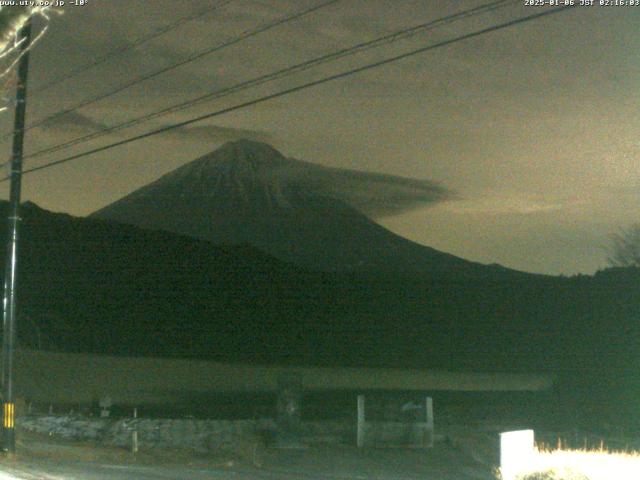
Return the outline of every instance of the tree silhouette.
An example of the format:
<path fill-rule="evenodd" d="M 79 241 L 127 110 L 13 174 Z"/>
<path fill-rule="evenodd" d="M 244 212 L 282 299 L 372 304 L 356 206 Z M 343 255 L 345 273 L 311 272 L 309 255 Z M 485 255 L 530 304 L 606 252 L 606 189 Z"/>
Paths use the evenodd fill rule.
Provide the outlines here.
<path fill-rule="evenodd" d="M 618 232 L 612 236 L 612 241 L 607 259 L 610 265 L 614 267 L 640 267 L 640 223 L 635 223 L 629 227 Z"/>

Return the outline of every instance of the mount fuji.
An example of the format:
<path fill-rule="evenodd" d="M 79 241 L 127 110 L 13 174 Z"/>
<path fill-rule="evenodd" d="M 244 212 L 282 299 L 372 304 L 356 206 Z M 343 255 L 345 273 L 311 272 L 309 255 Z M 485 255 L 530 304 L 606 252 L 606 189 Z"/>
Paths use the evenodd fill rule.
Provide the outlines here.
<path fill-rule="evenodd" d="M 495 265 L 482 265 L 415 243 L 393 233 L 373 221 L 368 215 L 386 213 L 449 199 L 452 195 L 448 190 L 431 182 L 358 171 L 326 167 L 286 157 L 268 144 L 245 140 L 228 143 L 211 153 L 180 167 L 91 215 L 95 218 L 106 219 L 149 229 L 162 230 L 209 241 L 217 245 L 251 245 L 278 258 L 312 270 L 346 272 L 352 271 L 389 272 L 434 276 L 463 275 L 503 275 L 517 272 Z"/>

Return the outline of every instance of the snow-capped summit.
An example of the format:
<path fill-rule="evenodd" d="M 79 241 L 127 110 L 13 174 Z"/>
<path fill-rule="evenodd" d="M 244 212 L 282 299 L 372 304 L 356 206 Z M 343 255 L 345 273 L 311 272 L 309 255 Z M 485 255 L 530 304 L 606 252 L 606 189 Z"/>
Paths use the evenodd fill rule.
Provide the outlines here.
<path fill-rule="evenodd" d="M 245 140 L 229 142 L 220 148 L 165 175 L 156 181 L 124 198 L 113 205 L 95 214 L 101 217 L 105 210 L 110 210 L 117 205 L 122 209 L 122 204 L 138 204 L 141 196 L 160 195 L 180 198 L 182 202 L 189 202 L 194 209 L 200 208 L 204 202 L 214 202 L 211 207 L 215 209 L 225 208 L 257 210 L 264 208 L 270 209 L 275 206 L 290 207 L 281 189 L 285 186 L 277 173 L 292 163 L 279 152 L 267 144 Z"/>
<path fill-rule="evenodd" d="M 252 181 L 256 182 L 267 180 L 271 171 L 282 166 L 288 162 L 281 153 L 267 144 L 246 140 L 240 140 L 235 142 L 229 142 L 213 152 L 183 166 L 165 176 L 167 181 L 174 181 L 182 177 L 186 177 L 191 181 L 207 181 L 212 178 L 225 177 L 230 180 Z"/>

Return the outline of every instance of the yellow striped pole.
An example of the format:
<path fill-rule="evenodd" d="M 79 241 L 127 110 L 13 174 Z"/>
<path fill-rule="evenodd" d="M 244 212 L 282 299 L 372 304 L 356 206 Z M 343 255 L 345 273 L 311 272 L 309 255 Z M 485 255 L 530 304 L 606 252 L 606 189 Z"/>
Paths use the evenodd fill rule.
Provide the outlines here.
<path fill-rule="evenodd" d="M 15 403 L 4 403 L 3 418 L 3 425 L 4 429 L 15 429 Z"/>

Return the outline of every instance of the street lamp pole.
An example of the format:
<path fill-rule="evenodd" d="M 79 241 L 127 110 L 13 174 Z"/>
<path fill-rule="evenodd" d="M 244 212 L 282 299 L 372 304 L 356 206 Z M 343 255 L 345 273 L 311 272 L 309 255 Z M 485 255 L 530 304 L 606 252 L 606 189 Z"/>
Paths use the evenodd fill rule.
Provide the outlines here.
<path fill-rule="evenodd" d="M 2 366 L 3 392 L 3 424 L 2 449 L 6 452 L 15 452 L 15 395 L 13 382 L 14 356 L 16 333 L 16 296 L 17 262 L 19 211 L 20 202 L 24 136 L 25 128 L 27 81 L 29 61 L 29 51 L 31 40 L 31 23 L 29 19 L 18 35 L 21 42 L 15 112 L 13 145 L 11 161 L 9 210 L 8 219 L 8 228 L 7 253 L 5 270 L 3 307 L 3 347 L 2 354 L 3 362 Z"/>

